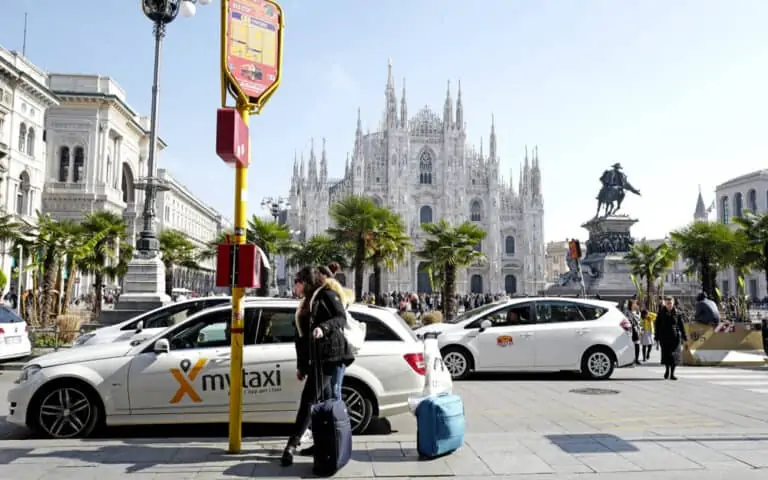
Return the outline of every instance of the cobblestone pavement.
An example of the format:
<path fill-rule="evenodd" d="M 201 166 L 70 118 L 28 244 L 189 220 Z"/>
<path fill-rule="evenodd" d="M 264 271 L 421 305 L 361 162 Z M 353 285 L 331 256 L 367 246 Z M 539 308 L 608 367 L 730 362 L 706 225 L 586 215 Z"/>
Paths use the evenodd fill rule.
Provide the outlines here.
<path fill-rule="evenodd" d="M 392 434 L 355 437 L 355 459 L 334 478 L 478 478 L 622 480 L 667 479 L 764 479 L 768 473 L 768 400 L 762 384 L 768 381 L 768 370 L 680 368 L 678 382 L 660 380 L 657 366 L 619 370 L 612 381 L 588 382 L 569 375 L 487 375 L 455 385 L 465 401 L 468 422 L 466 446 L 453 455 L 432 461 L 418 461 L 415 451 L 415 423 L 408 414 L 391 419 Z M 150 429 L 111 429 L 99 439 L 58 441 L 31 439 L 26 432 L 0 424 L 0 463 L 0 479 L 93 478 L 114 474 L 133 479 L 211 479 L 247 477 L 310 477 L 309 459 L 301 459 L 293 468 L 283 469 L 276 464 L 284 439 L 258 436 L 263 432 L 277 433 L 270 427 L 256 427 L 244 443 L 244 454 L 236 456 L 225 455 L 226 439 L 218 438 L 225 430 L 206 427 L 212 438 L 200 438 L 201 428 L 174 431 Z M 4 396 L 8 379 L 0 376 L 0 395 Z"/>

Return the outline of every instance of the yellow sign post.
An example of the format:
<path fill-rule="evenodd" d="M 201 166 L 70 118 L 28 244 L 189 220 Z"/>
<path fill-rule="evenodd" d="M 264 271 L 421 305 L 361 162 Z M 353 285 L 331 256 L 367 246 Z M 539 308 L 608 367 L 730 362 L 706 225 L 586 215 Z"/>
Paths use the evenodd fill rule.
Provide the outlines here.
<path fill-rule="evenodd" d="M 221 14 L 221 97 L 222 109 L 227 107 L 228 94 L 235 98 L 235 106 L 244 123 L 248 126 L 250 115 L 259 113 L 279 86 L 281 78 L 282 53 L 284 22 L 283 9 L 273 0 L 223 0 Z M 241 452 L 242 433 L 244 308 L 243 304 L 244 288 L 234 287 L 232 293 L 231 353 L 229 420 L 229 454 Z M 234 228 L 233 244 L 244 245 L 246 238 L 246 219 L 248 161 L 236 164 L 235 185 Z"/>

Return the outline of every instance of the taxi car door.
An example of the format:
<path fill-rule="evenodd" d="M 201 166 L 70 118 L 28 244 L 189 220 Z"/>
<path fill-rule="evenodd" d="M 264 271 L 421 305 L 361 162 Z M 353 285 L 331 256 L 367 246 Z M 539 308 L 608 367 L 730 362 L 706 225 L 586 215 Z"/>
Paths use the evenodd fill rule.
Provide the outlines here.
<path fill-rule="evenodd" d="M 477 319 L 468 326 L 476 330 L 476 338 L 478 354 L 477 365 L 477 370 L 513 370 L 533 367 L 535 363 L 535 339 L 532 322 L 531 303 L 520 303 L 502 308 Z M 490 328 L 482 329 L 481 325 L 486 319 L 491 322 Z"/>

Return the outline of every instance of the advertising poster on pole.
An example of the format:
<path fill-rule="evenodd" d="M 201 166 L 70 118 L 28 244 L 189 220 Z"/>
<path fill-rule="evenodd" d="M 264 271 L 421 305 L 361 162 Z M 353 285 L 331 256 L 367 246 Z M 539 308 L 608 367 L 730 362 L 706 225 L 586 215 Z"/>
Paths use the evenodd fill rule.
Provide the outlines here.
<path fill-rule="evenodd" d="M 249 103 L 259 108 L 267 101 L 279 84 L 282 41 L 282 10 L 275 2 L 268 0 L 228 0 L 228 12 L 226 20 L 225 60 L 227 76 L 234 91 L 242 98 L 248 99 Z"/>

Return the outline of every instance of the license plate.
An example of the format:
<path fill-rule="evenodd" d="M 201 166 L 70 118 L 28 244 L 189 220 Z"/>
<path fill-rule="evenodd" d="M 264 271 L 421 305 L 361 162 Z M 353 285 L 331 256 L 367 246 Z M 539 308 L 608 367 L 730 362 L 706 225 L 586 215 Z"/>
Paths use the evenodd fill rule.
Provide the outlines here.
<path fill-rule="evenodd" d="M 15 336 L 13 337 L 6 337 L 5 339 L 5 343 L 8 344 L 20 344 L 22 339 L 21 338 L 20 336 Z"/>

